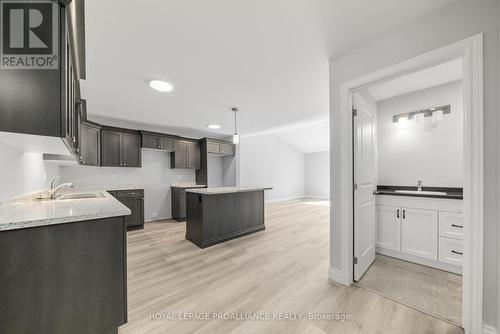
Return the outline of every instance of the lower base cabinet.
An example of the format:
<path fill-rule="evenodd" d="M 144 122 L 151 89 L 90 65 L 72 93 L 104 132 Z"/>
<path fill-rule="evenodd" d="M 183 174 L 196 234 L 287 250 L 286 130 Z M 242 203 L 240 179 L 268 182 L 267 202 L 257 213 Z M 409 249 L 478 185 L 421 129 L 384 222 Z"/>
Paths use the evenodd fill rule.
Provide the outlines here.
<path fill-rule="evenodd" d="M 107 191 L 114 197 L 131 210 L 131 215 L 125 217 L 127 229 L 129 230 L 144 229 L 144 189 L 133 189 L 129 190 Z"/>
<path fill-rule="evenodd" d="M 455 202 L 437 202 L 415 201 L 410 197 L 406 202 L 403 196 L 396 199 L 386 198 L 377 202 L 376 211 L 376 245 L 378 253 L 422 264 L 457 273 L 461 272 L 463 253 L 463 228 L 464 224 L 462 212 L 448 210 L 462 208 Z M 426 207 L 427 203 L 434 203 L 430 208 Z M 439 205 L 443 205 L 446 210 L 441 210 Z"/>

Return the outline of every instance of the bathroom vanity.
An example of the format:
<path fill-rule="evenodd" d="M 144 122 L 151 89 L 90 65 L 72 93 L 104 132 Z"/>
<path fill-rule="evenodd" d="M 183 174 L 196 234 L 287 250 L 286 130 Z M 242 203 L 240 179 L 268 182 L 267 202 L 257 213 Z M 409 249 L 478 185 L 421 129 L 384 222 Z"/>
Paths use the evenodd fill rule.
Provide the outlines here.
<path fill-rule="evenodd" d="M 379 188 L 376 192 L 376 252 L 381 254 L 421 264 L 456 273 L 462 273 L 463 251 L 463 236 L 465 224 L 463 216 L 462 194 L 458 191 L 445 191 L 445 195 L 396 192 L 390 189 Z"/>

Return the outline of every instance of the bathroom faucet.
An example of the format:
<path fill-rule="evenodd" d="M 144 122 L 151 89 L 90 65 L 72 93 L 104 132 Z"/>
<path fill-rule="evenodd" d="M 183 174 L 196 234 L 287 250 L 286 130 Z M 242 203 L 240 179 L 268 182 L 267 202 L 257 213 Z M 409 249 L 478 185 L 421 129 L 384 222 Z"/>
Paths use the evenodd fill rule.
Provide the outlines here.
<path fill-rule="evenodd" d="M 417 180 L 417 191 L 422 191 L 422 182 L 421 180 Z"/>

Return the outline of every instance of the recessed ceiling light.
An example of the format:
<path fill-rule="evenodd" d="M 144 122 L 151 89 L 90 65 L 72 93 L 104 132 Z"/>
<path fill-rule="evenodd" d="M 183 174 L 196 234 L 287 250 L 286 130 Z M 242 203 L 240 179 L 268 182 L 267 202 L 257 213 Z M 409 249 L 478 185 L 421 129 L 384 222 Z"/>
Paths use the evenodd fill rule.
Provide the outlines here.
<path fill-rule="evenodd" d="M 309 144 L 312 144 L 312 140 L 308 139 L 310 140 L 307 140 L 308 145 Z"/>
<path fill-rule="evenodd" d="M 151 88 L 161 92 L 169 92 L 173 90 L 173 86 L 169 83 L 164 81 L 158 80 L 151 80 L 150 83 Z"/>
<path fill-rule="evenodd" d="M 220 129 L 221 127 L 220 125 L 216 124 L 208 124 L 207 127 L 211 129 Z"/>

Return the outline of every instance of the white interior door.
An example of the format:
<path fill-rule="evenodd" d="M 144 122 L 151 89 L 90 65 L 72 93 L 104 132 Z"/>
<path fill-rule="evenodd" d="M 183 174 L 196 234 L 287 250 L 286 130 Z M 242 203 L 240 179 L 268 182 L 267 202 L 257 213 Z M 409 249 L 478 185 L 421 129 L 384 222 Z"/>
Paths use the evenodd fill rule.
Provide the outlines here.
<path fill-rule="evenodd" d="M 376 139 L 375 135 L 376 115 L 376 107 L 370 104 L 360 95 L 356 93 L 354 96 L 354 107 L 357 113 L 353 114 L 353 130 L 354 182 L 355 183 L 354 198 L 354 280 L 358 281 L 368 269 L 375 259 L 376 225 L 375 198 L 373 192 L 376 188 L 376 164 L 375 155 Z"/>

